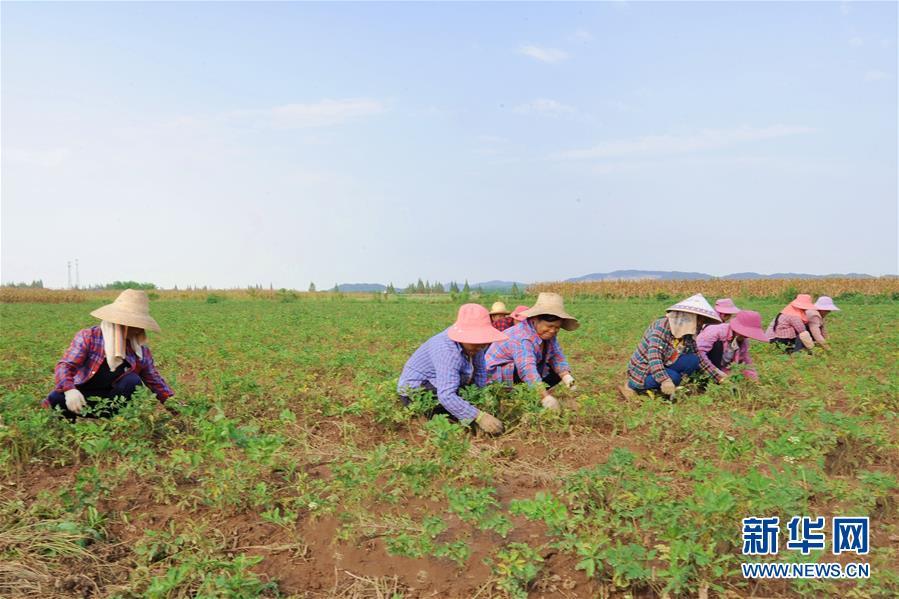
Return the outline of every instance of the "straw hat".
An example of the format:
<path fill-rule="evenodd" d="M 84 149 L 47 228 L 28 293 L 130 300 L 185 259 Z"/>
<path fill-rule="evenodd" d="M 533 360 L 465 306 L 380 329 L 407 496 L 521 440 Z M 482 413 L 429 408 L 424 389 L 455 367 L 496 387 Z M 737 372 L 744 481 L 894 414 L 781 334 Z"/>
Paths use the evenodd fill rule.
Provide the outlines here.
<path fill-rule="evenodd" d="M 94 317 L 117 324 L 160 332 L 161 330 L 157 322 L 149 315 L 149 299 L 145 291 L 126 289 L 112 303 L 101 307 L 90 313 Z"/>
<path fill-rule="evenodd" d="M 538 294 L 537 302 L 531 308 L 520 313 L 520 315 L 523 319 L 543 315 L 549 315 L 556 316 L 563 319 L 561 327 L 569 332 L 579 328 L 579 321 L 565 311 L 563 299 L 561 295 L 557 293 L 547 292 L 542 292 Z"/>
<path fill-rule="evenodd" d="M 500 314 L 507 315 L 511 312 L 506 308 L 505 302 L 497 301 L 492 304 L 489 314 L 492 315 L 496 315 Z"/>
<path fill-rule="evenodd" d="M 666 311 L 677 311 L 691 313 L 716 321 L 721 322 L 721 318 L 702 294 L 696 294 L 669 307 Z"/>
<path fill-rule="evenodd" d="M 470 303 L 462 305 L 459 309 L 456 322 L 448 330 L 448 335 L 451 340 L 460 343 L 483 344 L 507 340 L 508 336 L 493 327 L 487 309 L 479 304 Z"/>
<path fill-rule="evenodd" d="M 817 299 L 814 306 L 817 310 L 824 311 L 839 311 L 840 309 L 836 306 L 831 297 L 827 296 L 822 296 Z"/>
<path fill-rule="evenodd" d="M 714 307 L 717 313 L 722 314 L 736 314 L 741 311 L 735 304 L 732 299 L 728 298 L 721 298 L 716 301 Z"/>
<path fill-rule="evenodd" d="M 754 311 L 744 310 L 737 313 L 728 323 L 732 331 L 742 336 L 764 342 L 770 341 L 762 328 L 762 322 L 760 314 Z"/>
<path fill-rule="evenodd" d="M 519 305 L 512 311 L 511 316 L 515 321 L 520 322 L 524 321 L 526 318 L 522 316 L 522 313 L 530 309 L 525 305 Z"/>

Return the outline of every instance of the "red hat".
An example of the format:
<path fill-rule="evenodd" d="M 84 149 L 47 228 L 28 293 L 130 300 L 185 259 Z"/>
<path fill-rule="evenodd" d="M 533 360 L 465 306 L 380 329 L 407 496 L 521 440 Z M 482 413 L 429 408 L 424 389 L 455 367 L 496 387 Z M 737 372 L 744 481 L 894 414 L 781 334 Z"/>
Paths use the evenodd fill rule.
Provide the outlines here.
<path fill-rule="evenodd" d="M 451 340 L 460 343 L 482 344 L 508 340 L 507 335 L 493 328 L 488 310 L 479 304 L 469 303 L 462 305 L 459 309 L 456 322 L 448 330 L 448 335 Z"/>
<path fill-rule="evenodd" d="M 515 321 L 520 322 L 526 320 L 526 317 L 521 316 L 521 313 L 530 309 L 527 305 L 519 305 L 512 311 L 511 316 Z"/>

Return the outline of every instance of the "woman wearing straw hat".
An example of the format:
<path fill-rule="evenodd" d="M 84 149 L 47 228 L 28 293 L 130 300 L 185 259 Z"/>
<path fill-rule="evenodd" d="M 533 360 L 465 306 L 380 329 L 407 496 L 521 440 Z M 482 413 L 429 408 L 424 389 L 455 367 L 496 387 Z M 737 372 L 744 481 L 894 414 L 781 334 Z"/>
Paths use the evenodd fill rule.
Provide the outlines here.
<path fill-rule="evenodd" d="M 45 407 L 61 409 L 67 419 L 74 421 L 77 415 L 83 415 L 86 407 L 92 408 L 99 402 L 90 398 L 112 399 L 118 397 L 130 399 L 137 386 L 144 384 L 155 393 L 159 401 L 163 403 L 174 394 L 157 370 L 151 353 L 146 344 L 146 330 L 160 331 L 159 324 L 149 315 L 149 301 L 146 292 L 128 289 L 120 294 L 113 303 L 97 309 L 90 314 L 101 320 L 100 325 L 79 331 L 55 369 L 56 387 L 42 403 Z M 109 416 L 117 411 L 116 406 L 110 406 L 94 415 Z"/>
<path fill-rule="evenodd" d="M 732 364 L 752 365 L 752 361 L 749 351 L 749 340 L 753 339 L 767 343 L 768 339 L 761 327 L 761 315 L 757 312 L 745 310 L 738 312 L 725 323 L 705 326 L 696 338 L 697 350 L 700 356 L 704 355 L 720 374 L 727 374 Z M 752 369 L 746 369 L 741 372 L 753 381 L 758 379 L 756 371 Z M 721 314 L 716 301 L 716 311 Z"/>
<path fill-rule="evenodd" d="M 490 313 L 491 322 L 493 327 L 500 331 L 504 331 L 515 325 L 515 321 L 510 317 L 510 313 L 503 302 L 497 301 L 491 306 Z"/>
<path fill-rule="evenodd" d="M 471 384 L 481 387 L 486 386 L 487 380 L 484 353 L 489 344 L 507 339 L 506 334 L 493 328 L 488 311 L 481 305 L 470 303 L 459 308 L 456 322 L 452 326 L 432 337 L 417 349 L 406 363 L 399 380 L 398 389 L 402 403 L 407 406 L 410 402 L 409 395 L 416 389 L 423 388 L 435 394 L 440 406 L 429 415 L 446 414 L 457 420 L 474 420 L 482 430 L 491 434 L 500 434 L 503 429 L 502 422 L 492 415 L 477 409 L 459 395 L 460 389 Z"/>
<path fill-rule="evenodd" d="M 731 298 L 721 298 L 716 301 L 714 308 L 722 322 L 726 322 L 734 315 L 740 312 L 740 310 L 735 304 Z"/>
<path fill-rule="evenodd" d="M 489 382 L 503 382 L 509 385 L 522 382 L 532 385 L 543 383 L 541 404 L 547 409 L 556 410 L 560 408 L 558 400 L 550 394 L 549 390 L 561 381 L 570 389 L 575 389 L 574 379 L 569 365 L 557 339 L 558 330 L 574 331 L 579 325 L 579 321 L 565 311 L 563 300 L 560 294 L 541 292 L 534 307 L 519 313 L 523 321 L 507 330 L 509 340 L 491 345 L 486 355 Z"/>
<path fill-rule="evenodd" d="M 814 316 L 820 317 L 819 313 L 815 312 L 815 307 L 809 294 L 799 294 L 778 314 L 769 326 L 766 334 L 771 342 L 782 346 L 788 354 L 805 349 L 809 351 L 815 346 L 814 339 L 808 329 L 809 317 Z"/>
<path fill-rule="evenodd" d="M 726 374 L 714 367 L 706 356 L 698 354 L 695 341 L 695 337 L 703 324 L 722 321 L 717 313 L 701 294 L 696 294 L 668 308 L 666 315 L 653 322 L 647 329 L 630 360 L 627 372 L 628 382 L 618 388 L 624 398 L 634 398 L 638 391 L 652 391 L 660 389 L 662 394 L 672 397 L 682 378 L 700 369 L 719 383 L 726 378 Z"/>
<path fill-rule="evenodd" d="M 820 296 L 816 301 L 814 305 L 815 310 L 807 313 L 809 319 L 808 326 L 809 331 L 812 336 L 814 341 L 824 349 L 829 349 L 829 345 L 825 328 L 825 319 L 830 312 L 840 310 L 829 296 Z"/>

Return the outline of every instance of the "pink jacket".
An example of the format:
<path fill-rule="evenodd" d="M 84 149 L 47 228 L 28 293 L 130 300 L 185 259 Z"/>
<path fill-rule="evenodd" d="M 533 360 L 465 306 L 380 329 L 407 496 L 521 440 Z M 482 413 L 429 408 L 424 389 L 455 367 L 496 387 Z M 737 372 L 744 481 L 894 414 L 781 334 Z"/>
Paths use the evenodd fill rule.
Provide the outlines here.
<path fill-rule="evenodd" d="M 716 342 L 721 341 L 725 347 L 725 351 L 729 348 L 734 336 L 728 323 L 705 326 L 696 338 L 697 351 L 704 356 L 710 351 Z M 737 348 L 733 355 L 732 363 L 739 363 L 747 365 L 752 365 L 752 361 L 749 351 L 750 339 L 744 338 Z M 747 369 L 742 372 L 747 376 L 754 379 L 758 378 L 757 372 L 753 369 Z M 727 363 L 722 372 L 728 372 Z"/>

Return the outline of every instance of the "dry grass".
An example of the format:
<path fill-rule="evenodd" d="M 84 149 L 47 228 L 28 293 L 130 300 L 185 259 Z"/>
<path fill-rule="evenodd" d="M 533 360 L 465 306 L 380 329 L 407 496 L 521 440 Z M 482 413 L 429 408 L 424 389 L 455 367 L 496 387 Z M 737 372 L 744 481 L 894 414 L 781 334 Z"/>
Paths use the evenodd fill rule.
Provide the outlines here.
<path fill-rule="evenodd" d="M 881 277 L 869 279 L 832 278 L 812 279 L 782 279 L 730 280 L 716 279 L 701 281 L 628 280 L 580 282 L 547 282 L 534 284 L 528 288 L 529 294 L 544 291 L 556 292 L 568 297 L 586 296 L 616 298 L 653 297 L 663 294 L 675 298 L 685 297 L 699 292 L 710 298 L 728 297 L 743 298 L 773 297 L 795 293 L 808 293 L 814 295 L 828 295 L 834 297 L 849 293 L 877 296 L 899 295 L 899 277 Z"/>

